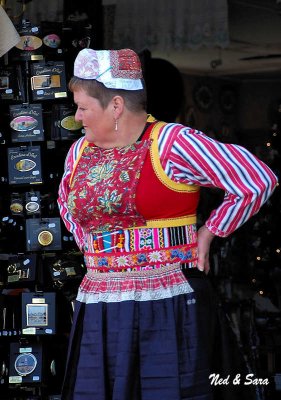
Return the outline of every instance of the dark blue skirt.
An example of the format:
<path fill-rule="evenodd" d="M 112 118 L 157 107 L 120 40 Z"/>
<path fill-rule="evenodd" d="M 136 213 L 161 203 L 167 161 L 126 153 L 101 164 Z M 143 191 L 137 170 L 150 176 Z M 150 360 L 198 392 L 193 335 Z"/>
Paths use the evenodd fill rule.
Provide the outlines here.
<path fill-rule="evenodd" d="M 68 361 L 62 395 L 62 400 L 212 400 L 212 389 L 209 378 L 211 372 L 211 356 L 214 327 L 214 300 L 211 286 L 204 274 L 198 271 L 197 277 L 188 279 L 194 293 L 176 296 L 172 298 L 150 301 L 125 301 L 117 303 L 107 303 L 87 304 L 76 302 L 73 326 L 70 338 Z"/>

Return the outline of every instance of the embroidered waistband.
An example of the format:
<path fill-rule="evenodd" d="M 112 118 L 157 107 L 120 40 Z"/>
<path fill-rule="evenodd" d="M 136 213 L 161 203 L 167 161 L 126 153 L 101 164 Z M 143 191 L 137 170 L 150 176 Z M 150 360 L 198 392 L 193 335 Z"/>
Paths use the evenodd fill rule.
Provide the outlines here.
<path fill-rule="evenodd" d="M 197 219 L 195 214 L 191 215 L 173 218 L 152 219 L 146 221 L 146 225 L 144 226 L 135 227 L 132 229 L 145 228 L 156 228 L 173 227 L 177 227 L 195 224 Z"/>
<path fill-rule="evenodd" d="M 197 257 L 197 243 L 191 243 L 191 244 L 172 246 L 167 248 L 151 249 L 145 249 L 136 251 L 116 253 L 103 253 L 103 254 L 87 252 L 84 252 L 86 264 L 88 269 L 94 269 L 98 272 L 105 272 L 124 271 L 133 269 L 137 267 L 150 266 L 162 264 L 183 263 L 190 263 L 196 261 Z"/>

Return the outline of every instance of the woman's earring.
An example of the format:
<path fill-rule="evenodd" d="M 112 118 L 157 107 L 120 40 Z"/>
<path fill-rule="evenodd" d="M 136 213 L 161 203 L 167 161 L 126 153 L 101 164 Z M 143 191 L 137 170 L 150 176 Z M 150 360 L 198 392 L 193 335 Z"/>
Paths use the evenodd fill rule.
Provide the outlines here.
<path fill-rule="evenodd" d="M 118 121 L 116 118 L 115 123 L 115 132 L 119 131 L 118 130 Z"/>

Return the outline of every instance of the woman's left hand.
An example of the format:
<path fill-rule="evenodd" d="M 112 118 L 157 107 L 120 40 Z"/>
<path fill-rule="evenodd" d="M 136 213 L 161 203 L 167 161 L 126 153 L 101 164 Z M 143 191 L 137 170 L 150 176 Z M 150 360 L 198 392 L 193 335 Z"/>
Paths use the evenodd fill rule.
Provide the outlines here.
<path fill-rule="evenodd" d="M 210 247 L 212 241 L 215 236 L 215 235 L 206 228 L 206 226 L 202 226 L 198 231 L 198 264 L 197 268 L 201 271 L 203 271 L 207 274 L 208 274 L 210 267 L 209 257 Z"/>

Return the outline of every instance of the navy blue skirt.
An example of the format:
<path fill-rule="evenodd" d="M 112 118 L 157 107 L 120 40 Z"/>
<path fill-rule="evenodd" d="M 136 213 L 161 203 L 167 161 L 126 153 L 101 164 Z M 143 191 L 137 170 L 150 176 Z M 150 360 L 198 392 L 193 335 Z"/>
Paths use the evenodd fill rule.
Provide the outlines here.
<path fill-rule="evenodd" d="M 209 378 L 211 372 L 211 356 L 214 327 L 214 300 L 212 288 L 205 274 L 196 270 L 196 277 L 189 278 L 189 283 L 195 292 L 170 298 L 151 301 L 126 301 L 115 303 L 107 303 L 87 304 L 76 302 L 72 331 L 70 337 L 68 360 L 62 394 L 62 400 L 212 400 L 212 389 Z"/>

